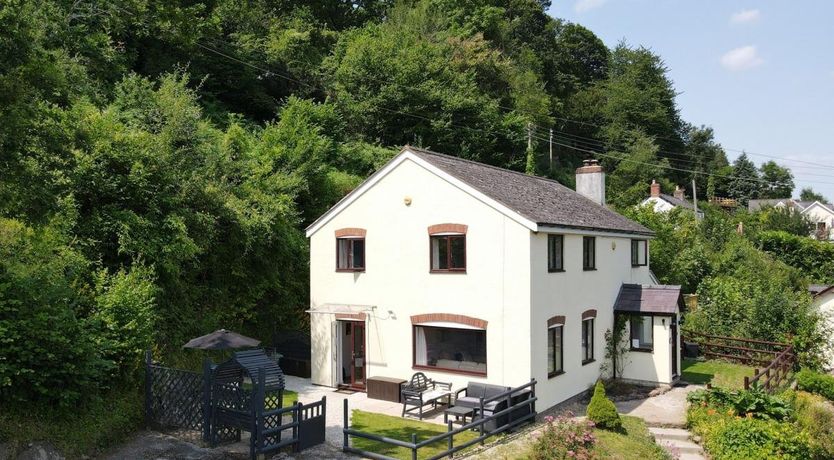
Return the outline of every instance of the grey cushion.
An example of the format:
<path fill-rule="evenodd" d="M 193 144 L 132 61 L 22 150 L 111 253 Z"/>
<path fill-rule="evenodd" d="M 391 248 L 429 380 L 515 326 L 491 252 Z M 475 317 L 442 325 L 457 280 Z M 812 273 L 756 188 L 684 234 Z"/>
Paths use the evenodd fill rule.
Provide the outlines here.
<path fill-rule="evenodd" d="M 468 396 L 463 396 L 465 397 L 460 397 L 456 399 L 454 404 L 457 406 L 461 406 L 466 407 L 475 408 L 479 407 L 480 399 L 476 397 Z"/>

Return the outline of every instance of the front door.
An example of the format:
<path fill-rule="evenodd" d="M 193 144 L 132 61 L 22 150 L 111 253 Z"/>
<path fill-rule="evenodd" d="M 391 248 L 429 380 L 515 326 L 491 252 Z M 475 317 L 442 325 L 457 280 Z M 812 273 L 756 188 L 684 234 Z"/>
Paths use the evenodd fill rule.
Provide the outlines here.
<path fill-rule="evenodd" d="M 350 351 L 346 365 L 348 369 L 348 373 L 345 383 L 351 387 L 362 390 L 365 389 L 366 371 L 365 346 L 365 322 L 351 321 L 344 325 L 346 332 L 345 337 L 346 349 Z"/>

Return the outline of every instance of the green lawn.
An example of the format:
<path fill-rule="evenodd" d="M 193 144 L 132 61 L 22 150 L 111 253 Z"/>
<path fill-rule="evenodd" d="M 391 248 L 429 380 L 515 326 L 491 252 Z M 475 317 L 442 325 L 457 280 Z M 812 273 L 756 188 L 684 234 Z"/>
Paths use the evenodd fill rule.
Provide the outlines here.
<path fill-rule="evenodd" d="M 411 434 L 416 433 L 418 442 L 446 432 L 448 427 L 442 425 L 412 420 L 391 416 L 354 410 L 352 414 L 351 428 L 358 430 L 408 442 L 411 442 Z M 410 450 L 361 438 L 351 437 L 353 447 L 397 458 L 410 459 L 411 455 Z M 420 449 L 418 458 L 423 459 L 431 457 L 447 448 L 447 439 L 434 445 L 430 445 Z M 454 444 L 459 444 L 477 437 L 477 432 L 467 431 L 454 436 Z"/>
<path fill-rule="evenodd" d="M 597 438 L 597 443 L 594 449 L 600 458 L 620 460 L 665 460 L 671 458 L 662 448 L 655 443 L 643 420 L 635 417 L 621 415 L 624 429 L 624 433 L 611 432 L 606 430 L 596 429 L 594 433 Z"/>
<path fill-rule="evenodd" d="M 690 359 L 684 359 L 682 362 L 682 379 L 690 383 L 697 384 L 703 384 L 710 383 L 714 386 L 733 389 L 739 389 L 743 387 L 743 376 L 754 377 L 754 369 L 748 366 L 717 360 L 698 361 Z"/>

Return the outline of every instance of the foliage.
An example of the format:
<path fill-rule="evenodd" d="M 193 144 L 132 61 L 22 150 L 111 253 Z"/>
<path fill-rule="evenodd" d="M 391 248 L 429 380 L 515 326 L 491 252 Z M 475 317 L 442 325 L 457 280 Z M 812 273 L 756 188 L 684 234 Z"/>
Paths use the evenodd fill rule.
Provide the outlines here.
<path fill-rule="evenodd" d="M 762 164 L 759 169 L 762 181 L 763 181 L 757 197 L 766 199 L 771 198 L 791 198 L 794 187 L 793 176 L 790 170 L 784 167 L 780 166 L 775 162 L 771 160 Z"/>
<path fill-rule="evenodd" d="M 587 409 L 587 415 L 588 419 L 595 423 L 597 427 L 604 429 L 616 431 L 622 429 L 622 423 L 616 407 L 612 401 L 606 397 L 604 383 L 599 379 L 594 388 L 593 395 Z"/>
<path fill-rule="evenodd" d="M 834 283 L 834 248 L 831 244 L 803 236 L 799 236 L 782 231 L 764 231 L 756 235 L 756 242 L 761 249 L 782 262 L 801 271 L 811 282 L 822 283 Z"/>
<path fill-rule="evenodd" d="M 800 391 L 791 391 L 786 395 L 790 398 L 793 409 L 792 422 L 808 434 L 812 444 L 828 458 L 834 458 L 834 405 L 820 396 Z"/>
<path fill-rule="evenodd" d="M 801 190 L 800 195 L 800 200 L 805 201 L 818 201 L 822 203 L 828 203 L 828 200 L 821 194 L 814 192 L 811 187 L 806 187 Z"/>
<path fill-rule="evenodd" d="M 583 459 L 587 460 L 596 458 L 593 449 L 596 439 L 593 432 L 594 424 L 591 420 L 581 422 L 574 419 L 571 414 L 557 416 L 559 417 L 546 416 L 544 428 L 538 433 L 533 443 L 530 456 L 531 460 Z"/>
<path fill-rule="evenodd" d="M 605 354 L 604 360 L 600 367 L 600 371 L 603 376 L 610 374 L 611 378 L 623 374 L 626 362 L 626 355 L 630 349 L 628 341 L 626 340 L 625 333 L 629 318 L 624 315 L 615 315 L 614 324 L 613 329 L 607 329 L 604 334 Z"/>
<path fill-rule="evenodd" d="M 765 398 L 752 395 L 744 396 L 739 392 L 727 392 L 713 389 L 695 392 L 689 395 L 690 404 L 687 413 L 687 424 L 694 433 L 702 438 L 703 444 L 711 458 L 734 460 L 753 458 L 804 459 L 824 458 L 814 444 L 807 433 L 787 419 L 779 420 L 771 416 L 762 418 L 763 413 L 772 413 L 774 401 L 766 402 Z M 747 401 L 740 408 L 758 407 L 758 412 L 738 412 L 733 405 L 743 400 Z M 779 400 L 777 413 L 782 413 L 787 401 Z"/>
<path fill-rule="evenodd" d="M 729 183 L 729 196 L 738 200 L 745 207 L 750 199 L 758 198 L 760 189 L 762 183 L 757 169 L 752 161 L 743 153 L 733 162 L 732 171 L 733 176 Z"/>
<path fill-rule="evenodd" d="M 768 420 L 782 420 L 790 416 L 790 404 L 782 398 L 771 395 L 759 388 L 752 388 L 748 390 L 730 390 L 719 387 L 692 392 L 687 395 L 687 401 L 691 404 L 703 407 L 709 406 L 725 411 L 732 412 L 732 415 L 740 415 Z"/>
<path fill-rule="evenodd" d="M 794 235 L 802 237 L 806 237 L 811 234 L 814 225 L 807 216 L 789 208 L 783 207 L 767 207 L 756 213 L 755 212 L 753 217 L 758 217 L 759 231 L 782 231 Z"/>
<path fill-rule="evenodd" d="M 15 459 L 14 451 L 22 451 L 34 440 L 41 440 L 53 445 L 68 458 L 82 458 L 86 455 L 97 457 L 102 453 L 125 440 L 143 424 L 143 395 L 137 388 L 115 388 L 102 394 L 102 397 L 68 409 L 59 409 L 54 406 L 30 403 L 5 405 L 0 413 L 0 437 L 12 450 L 11 457 Z"/>
<path fill-rule="evenodd" d="M 807 369 L 803 369 L 796 374 L 797 389 L 817 394 L 834 402 L 834 376 L 820 373 Z"/>

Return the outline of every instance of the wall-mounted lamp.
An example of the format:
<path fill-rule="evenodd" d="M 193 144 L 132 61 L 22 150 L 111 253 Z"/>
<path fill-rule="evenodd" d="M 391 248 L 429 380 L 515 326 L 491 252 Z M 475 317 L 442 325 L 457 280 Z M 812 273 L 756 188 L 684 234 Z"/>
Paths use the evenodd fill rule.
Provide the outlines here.
<path fill-rule="evenodd" d="M 409 196 L 405 196 L 403 201 L 406 206 L 410 206 L 412 203 L 412 198 Z"/>
<path fill-rule="evenodd" d="M 612 251 L 615 250 L 616 250 L 616 242 L 614 241 L 611 242 L 611 247 Z"/>
<path fill-rule="evenodd" d="M 665 328 L 665 318 L 662 318 L 662 324 Z"/>

